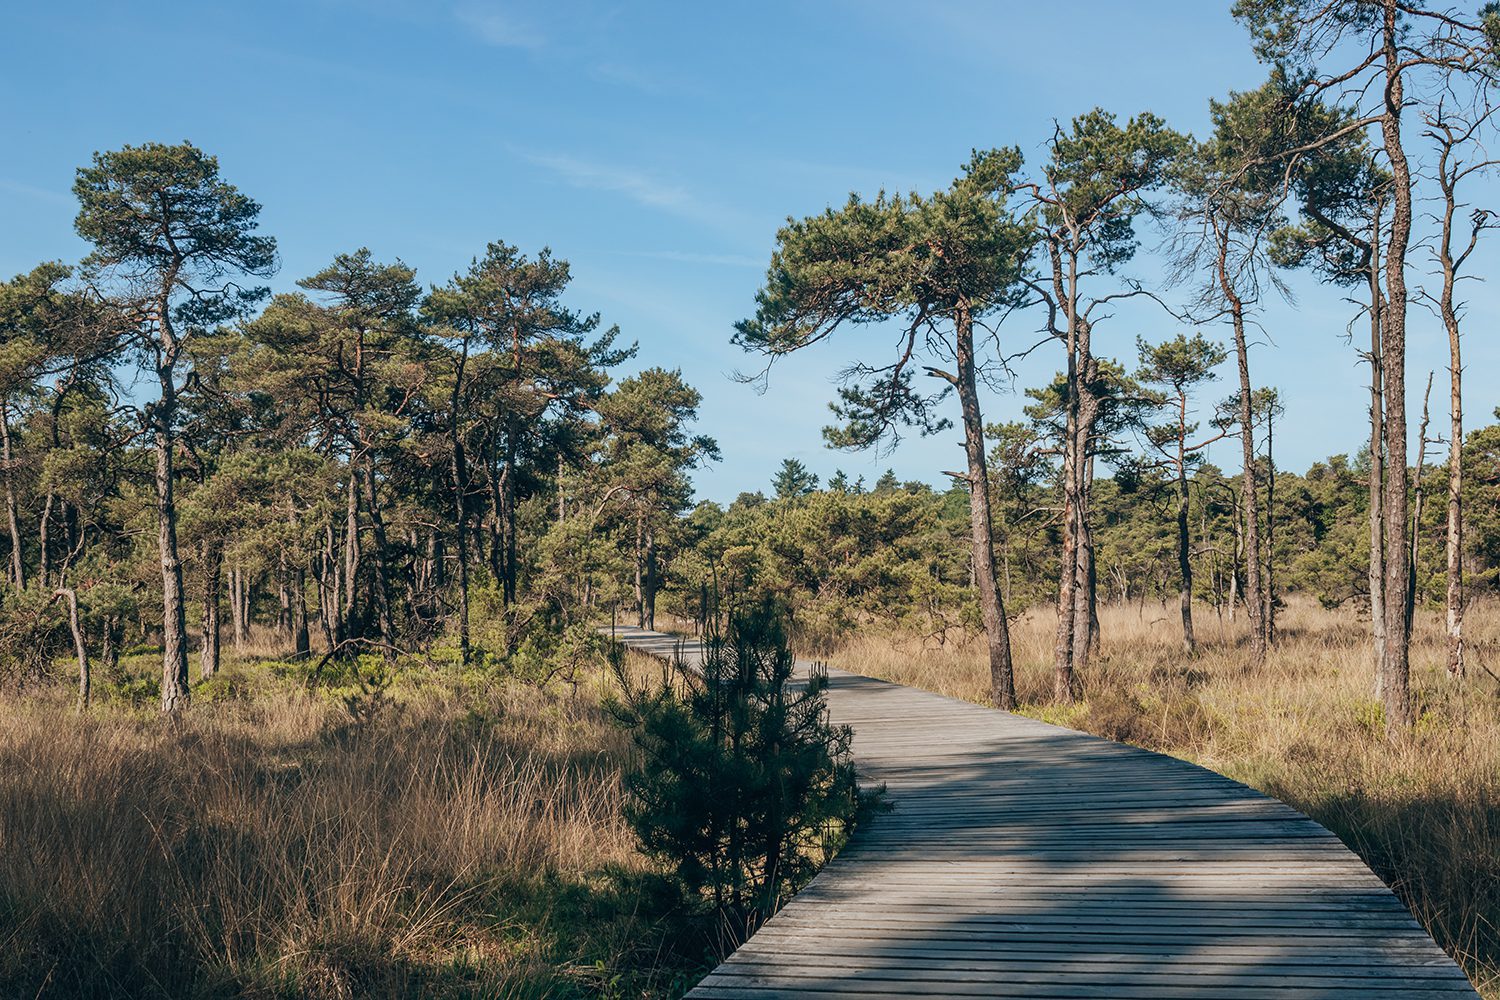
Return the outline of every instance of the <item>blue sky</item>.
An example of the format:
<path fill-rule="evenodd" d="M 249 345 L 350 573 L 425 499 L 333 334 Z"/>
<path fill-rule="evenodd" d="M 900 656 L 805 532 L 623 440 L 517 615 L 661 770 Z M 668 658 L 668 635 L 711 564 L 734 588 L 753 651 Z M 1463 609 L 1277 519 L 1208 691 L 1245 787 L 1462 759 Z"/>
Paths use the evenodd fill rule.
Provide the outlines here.
<path fill-rule="evenodd" d="M 435 2 L 379 0 L 177 4 L 137 2 L 16 5 L 0 38 L 0 273 L 13 275 L 44 259 L 76 260 L 86 250 L 72 233 L 72 174 L 95 150 L 151 140 L 189 140 L 218 155 L 226 177 L 264 204 L 263 228 L 281 242 L 279 289 L 360 245 L 415 266 L 426 282 L 441 282 L 496 238 L 533 251 L 546 244 L 574 265 L 573 305 L 600 313 L 641 345 L 640 364 L 676 366 L 705 394 L 700 427 L 720 439 L 725 461 L 696 475 L 701 494 L 722 500 L 766 484 L 782 459 L 794 455 L 825 476 L 837 467 L 872 478 L 889 465 L 903 477 L 936 481 L 962 459 L 957 432 L 906 442 L 888 456 L 828 452 L 820 443 L 833 374 L 859 351 L 879 357 L 890 349 L 880 331 L 864 330 L 778 366 L 764 395 L 727 377 L 752 362 L 729 343 L 733 322 L 749 313 L 778 227 L 786 216 L 813 213 L 857 190 L 941 188 L 975 148 L 1016 144 L 1035 162 L 1054 122 L 1100 105 L 1123 116 L 1149 108 L 1182 129 L 1204 132 L 1208 97 L 1256 85 L 1262 77 L 1225 0 L 1003 2 L 674 4 Z M 1269 308 L 1254 356 L 1256 382 L 1278 386 L 1288 407 L 1277 456 L 1289 468 L 1358 448 L 1364 434 L 1364 374 L 1343 335 L 1351 311 L 1338 292 L 1297 281 L 1298 301 Z M 1500 399 L 1500 340 L 1477 333 L 1468 344 L 1470 420 L 1487 420 Z M 1127 306 L 1099 330 L 1102 351 L 1133 362 L 1135 338 L 1176 332 L 1165 314 Z M 1017 389 L 985 400 L 990 420 L 1017 416 L 1022 386 L 1045 381 L 1060 360 L 1049 344 L 1020 367 Z M 1438 323 L 1414 310 L 1412 380 L 1445 370 L 1446 349 Z M 1004 335 L 1017 348 L 1033 342 L 1035 321 L 1019 318 Z M 1492 314 L 1489 290 L 1470 286 L 1475 315 Z M 1226 442 L 1210 456 L 1232 469 L 1235 444 Z"/>

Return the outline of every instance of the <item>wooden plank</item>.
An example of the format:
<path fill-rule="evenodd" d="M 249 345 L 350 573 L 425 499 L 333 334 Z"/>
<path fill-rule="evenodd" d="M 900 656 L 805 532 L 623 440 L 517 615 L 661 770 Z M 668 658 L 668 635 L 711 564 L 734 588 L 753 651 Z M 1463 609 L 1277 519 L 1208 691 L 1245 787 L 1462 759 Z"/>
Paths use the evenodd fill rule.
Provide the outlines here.
<path fill-rule="evenodd" d="M 975 705 L 841 671 L 828 670 L 830 719 L 853 727 L 856 765 L 863 783 L 884 785 L 893 810 L 873 818 L 805 890 L 688 995 L 695 998 L 836 998 L 909 996 L 1093 998 L 1148 1000 L 1206 996 L 1241 998 L 1477 997 L 1467 980 L 1374 874 L 1326 830 L 1286 805 L 1195 764 Z M 702 644 L 633 628 L 619 629 L 621 641 L 646 654 L 700 664 Z"/>

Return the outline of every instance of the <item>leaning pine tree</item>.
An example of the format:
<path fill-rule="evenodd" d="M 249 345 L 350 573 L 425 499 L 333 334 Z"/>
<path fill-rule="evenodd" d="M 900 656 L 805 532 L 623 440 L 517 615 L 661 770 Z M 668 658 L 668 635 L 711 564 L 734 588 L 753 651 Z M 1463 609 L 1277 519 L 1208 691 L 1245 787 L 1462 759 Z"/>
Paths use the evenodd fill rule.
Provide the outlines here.
<path fill-rule="evenodd" d="M 1018 149 L 978 152 L 950 187 L 926 197 L 880 195 L 868 202 L 853 194 L 843 208 L 789 223 L 781 230 L 755 316 L 736 325 L 735 343 L 772 360 L 818 343 L 842 327 L 878 324 L 881 334 L 896 326 L 895 355 L 883 363 L 860 360 L 848 368 L 834 409 L 843 425 L 824 430 L 830 444 L 863 449 L 895 438 L 902 428 L 915 427 L 925 435 L 951 427 L 936 409 L 951 391 L 959 397 L 967 470 L 954 476 L 969 487 L 972 558 L 981 614 L 988 642 L 992 699 L 1006 710 L 1016 705 L 1010 638 L 994 554 L 991 491 L 978 390 L 986 365 L 975 337 L 985 318 L 1015 306 L 1025 293 L 1021 280 L 1032 237 L 1006 206 L 1021 159 Z M 913 377 L 917 370 L 938 381 L 936 392 L 920 391 Z"/>

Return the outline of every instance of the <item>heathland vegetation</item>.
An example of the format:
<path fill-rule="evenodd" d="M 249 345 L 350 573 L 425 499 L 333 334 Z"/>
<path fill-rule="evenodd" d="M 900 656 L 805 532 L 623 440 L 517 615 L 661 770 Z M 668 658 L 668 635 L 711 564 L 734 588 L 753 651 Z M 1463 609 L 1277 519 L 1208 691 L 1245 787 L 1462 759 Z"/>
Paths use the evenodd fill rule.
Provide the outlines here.
<path fill-rule="evenodd" d="M 869 192 L 782 228 L 750 316 L 724 332 L 757 359 L 752 381 L 830 337 L 859 342 L 824 435 L 834 448 L 876 448 L 899 434 L 962 431 L 963 455 L 933 465 L 946 484 L 818 477 L 791 458 L 767 487 L 724 503 L 695 499 L 690 475 L 720 449 L 697 425 L 700 391 L 575 299 L 569 263 L 545 249 L 489 243 L 459 273 L 425 284 L 410 265 L 353 246 L 273 297 L 279 248 L 260 228 L 260 206 L 195 145 L 149 143 L 100 153 L 76 172 L 77 232 L 92 248 L 78 263 L 44 262 L 0 286 L 0 559 L 0 993 L 30 996 L 671 996 L 748 931 L 836 847 L 857 815 L 845 734 L 826 727 L 813 692 L 785 692 L 792 647 L 845 666 L 1193 758 L 1287 799 L 1334 829 L 1384 877 L 1492 996 L 1500 963 L 1500 689 L 1490 608 L 1500 587 L 1500 427 L 1464 415 L 1464 287 L 1486 233 L 1500 10 L 1457 11 L 1407 0 L 1241 0 L 1234 8 L 1271 70 L 1263 86 L 1210 102 L 1211 134 L 1192 137 L 1154 115 L 1088 111 L 1057 127 L 1034 165 L 1013 145 L 980 150 L 934 194 Z M 1276 464 L 1284 400 L 1256 377 L 1260 312 L 1294 270 L 1312 274 L 1346 319 L 1371 378 L 1368 444 L 1301 470 Z M 612 619 L 724 635 L 710 652 L 712 683 L 613 658 L 596 633 Z M 1058 367 L 1015 422 L 986 421 L 982 401 L 1016 356 L 1050 351 Z M 1420 308 L 1441 320 L 1449 363 L 1437 400 L 1408 386 L 1408 316 Z M 1125 298 L 1157 311 L 1148 337 L 1111 315 Z M 729 813 L 693 781 L 742 784 Z M 1219 440 L 1237 455 L 1232 469 L 1206 460 Z"/>

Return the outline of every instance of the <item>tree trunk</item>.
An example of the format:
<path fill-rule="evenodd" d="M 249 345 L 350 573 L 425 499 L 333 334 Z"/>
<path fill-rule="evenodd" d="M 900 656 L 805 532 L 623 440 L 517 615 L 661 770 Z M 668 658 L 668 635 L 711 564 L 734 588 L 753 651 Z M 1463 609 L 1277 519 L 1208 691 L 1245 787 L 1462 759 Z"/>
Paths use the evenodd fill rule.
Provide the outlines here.
<path fill-rule="evenodd" d="M 1372 649 L 1374 665 L 1374 696 L 1383 702 L 1386 673 L 1386 649 L 1384 584 L 1385 572 L 1384 515 L 1384 419 L 1382 346 L 1382 321 L 1384 297 L 1380 284 L 1380 237 L 1379 228 L 1381 208 L 1377 202 L 1374 212 L 1371 245 L 1370 283 L 1371 305 L 1371 344 L 1369 360 L 1371 369 L 1370 408 L 1369 473 L 1368 477 L 1369 535 L 1368 583 L 1370 604 Z"/>
<path fill-rule="evenodd" d="M 508 468 L 497 471 L 493 451 L 493 445 L 490 445 L 486 463 L 487 476 L 489 485 L 491 511 L 488 521 L 490 539 L 489 554 L 490 569 L 493 581 L 497 585 L 501 585 L 503 578 L 503 525 L 504 491 L 503 479 L 508 473 Z"/>
<path fill-rule="evenodd" d="M 319 617 L 328 650 L 333 650 L 344 637 L 343 631 L 344 619 L 340 601 L 341 589 L 338 572 L 334 523 L 331 518 L 325 525 L 323 551 L 316 570 L 319 599 Z"/>
<path fill-rule="evenodd" d="M 1465 674 L 1465 646 L 1463 632 L 1464 602 L 1462 557 L 1463 537 L 1462 487 L 1463 483 L 1462 452 L 1463 434 L 1461 343 L 1450 291 L 1444 310 L 1450 345 L 1450 418 L 1448 466 L 1446 545 L 1446 580 L 1445 607 L 1448 673 L 1455 679 Z"/>
<path fill-rule="evenodd" d="M 244 570 L 236 563 L 231 569 L 229 576 L 229 595 L 232 635 L 236 654 L 244 655 L 248 641 L 248 629 L 247 614 L 248 602 L 245 595 L 247 587 Z"/>
<path fill-rule="evenodd" d="M 1265 419 L 1267 426 L 1266 528 L 1265 549 L 1266 564 L 1263 579 L 1265 591 L 1263 599 L 1264 643 L 1267 649 L 1275 645 L 1276 637 L 1275 541 L 1275 500 L 1276 470 L 1274 462 L 1274 437 L 1275 405 L 1273 399 L 1268 399 Z"/>
<path fill-rule="evenodd" d="M 1186 463 L 1187 459 L 1186 446 L 1186 395 L 1180 397 L 1178 453 L 1177 462 L 1177 532 L 1180 585 L 1180 608 L 1183 631 L 1184 649 L 1188 655 L 1195 655 L 1196 649 L 1192 612 L 1192 573 L 1189 525 L 1189 493 Z"/>
<path fill-rule="evenodd" d="M 515 433 L 507 433 L 506 474 L 504 478 L 504 508 L 505 514 L 504 533 L 505 537 L 504 590 L 506 607 L 514 604 L 517 598 L 517 556 L 518 552 L 515 483 L 515 466 L 516 460 Z"/>
<path fill-rule="evenodd" d="M 1456 261 L 1453 252 L 1453 223 L 1456 206 L 1457 165 L 1450 174 L 1446 148 L 1438 173 L 1445 197 L 1442 233 L 1438 248 L 1443 280 L 1439 303 L 1450 350 L 1450 418 L 1448 458 L 1445 563 L 1446 584 L 1445 593 L 1446 659 L 1449 677 L 1457 679 L 1465 674 L 1465 645 L 1463 635 L 1464 602 L 1462 556 L 1463 543 L 1462 468 L 1463 423 L 1461 338 L 1455 299 L 1455 287 L 1459 264 L 1471 253 L 1478 239 L 1479 223 L 1474 224 L 1468 249 Z"/>
<path fill-rule="evenodd" d="M 644 520 L 642 516 L 637 516 L 635 527 L 634 554 L 634 600 L 638 628 L 645 628 L 645 595 Z"/>
<path fill-rule="evenodd" d="M 213 540 L 205 539 L 200 545 L 203 581 L 200 659 L 200 673 L 202 677 L 210 677 L 219 670 L 221 656 L 220 627 L 220 598 L 223 556 L 220 544 Z"/>
<path fill-rule="evenodd" d="M 345 640 L 356 637 L 356 605 L 357 583 L 362 556 L 358 510 L 359 477 L 360 472 L 355 455 L 351 452 L 348 470 L 348 492 L 346 500 L 346 519 L 344 536 L 343 587 L 342 603 L 344 616 L 342 631 Z"/>
<path fill-rule="evenodd" d="M 39 521 L 39 569 L 38 573 L 39 585 L 43 588 L 48 586 L 51 573 L 50 553 L 51 545 L 51 535 L 50 528 L 53 509 L 55 505 L 55 493 L 49 489 L 46 495 Z"/>
<path fill-rule="evenodd" d="M 982 419 L 977 391 L 972 320 L 967 304 L 962 304 L 956 314 L 956 387 L 961 405 L 970 491 L 970 514 L 971 540 L 981 612 L 988 644 L 992 699 L 997 707 L 1007 710 L 1016 708 L 1013 666 L 1007 620 L 999 588 L 993 549 L 993 522 Z"/>
<path fill-rule="evenodd" d="M 173 418 L 176 407 L 176 390 L 170 365 L 164 365 L 160 371 L 161 399 L 150 408 L 150 419 L 154 435 L 156 512 L 160 564 L 163 586 L 163 676 L 161 692 L 163 713 L 174 714 L 187 710 L 190 699 L 188 657 L 183 586 L 183 573 L 178 548 L 174 485 L 173 454 L 174 449 Z"/>
<path fill-rule="evenodd" d="M 105 617 L 101 631 L 101 662 L 108 675 L 118 667 L 118 650 L 116 634 L 116 629 L 120 627 L 119 622 L 113 615 Z"/>
<path fill-rule="evenodd" d="M 1244 595 L 1251 640 L 1251 654 L 1254 665 L 1263 666 L 1266 660 L 1265 621 L 1261 575 L 1261 561 L 1259 495 L 1256 471 L 1253 401 L 1253 386 L 1250 375 L 1243 303 L 1230 284 L 1226 265 L 1227 246 L 1221 241 L 1219 263 L 1221 286 L 1230 305 L 1239 381 L 1239 415 L 1242 466 L 1241 503 L 1243 558 L 1245 573 Z"/>
<path fill-rule="evenodd" d="M 466 478 L 460 446 L 455 435 L 454 448 L 450 470 L 454 480 L 454 501 L 455 533 L 459 595 L 458 607 L 460 652 L 462 664 L 468 665 L 471 657 L 470 615 L 469 610 L 469 585 L 467 515 L 464 485 Z"/>
<path fill-rule="evenodd" d="M 17 594 L 26 588 L 26 572 L 18 502 L 14 485 L 14 461 L 9 424 L 8 400 L 0 404 L 0 458 L 4 467 L 4 481 L 9 534 L 11 539 L 11 559 L 12 581 Z"/>
<path fill-rule="evenodd" d="M 647 527 L 645 535 L 645 578 L 644 582 L 645 628 L 655 630 L 655 608 L 658 586 L 657 553 L 654 529 Z"/>
<path fill-rule="evenodd" d="M 284 550 L 278 553 L 277 578 L 278 616 L 277 628 L 283 639 L 290 640 L 292 630 L 291 597 L 289 589 L 289 573 Z"/>
<path fill-rule="evenodd" d="M 1415 475 L 1410 533 L 1410 568 L 1408 585 L 1405 596 L 1407 618 L 1409 622 L 1414 620 L 1420 559 L 1421 524 L 1425 500 L 1423 474 L 1425 467 L 1430 395 L 1433 377 L 1430 372 L 1423 398 L 1422 415 L 1419 426 L 1419 440 Z"/>
<path fill-rule="evenodd" d="M 56 590 L 56 596 L 66 600 L 68 608 L 68 618 L 69 626 L 74 643 L 76 659 L 78 666 L 78 707 L 81 712 L 89 707 L 91 696 L 91 670 L 84 636 L 81 626 L 78 601 L 76 591 L 72 588 L 63 587 Z"/>
<path fill-rule="evenodd" d="M 1407 291 L 1404 272 L 1412 222 L 1412 181 L 1401 133 L 1403 86 L 1400 65 L 1397 0 L 1384 0 L 1385 111 L 1380 125 L 1392 176 L 1393 212 L 1385 259 L 1386 309 L 1384 318 L 1382 352 L 1386 472 L 1384 498 L 1386 570 L 1385 574 L 1386 676 L 1384 689 L 1387 729 L 1393 734 L 1409 729 L 1413 721 L 1409 684 L 1409 645 L 1411 624 L 1404 598 L 1410 570 L 1407 534 L 1409 515 L 1405 388 Z"/>
<path fill-rule="evenodd" d="M 369 449 L 366 449 L 366 460 L 365 475 L 368 507 L 374 544 L 376 576 L 376 607 L 381 637 L 388 646 L 395 646 L 397 638 L 392 605 L 390 583 L 388 539 L 380 509 L 374 465 Z M 385 657 L 390 660 L 394 655 L 393 649 L 385 648 Z"/>
<path fill-rule="evenodd" d="M 306 658 L 310 653 L 310 641 L 307 603 L 306 598 L 306 572 L 300 565 L 292 573 L 292 619 L 294 650 L 294 656 L 299 659 Z"/>

